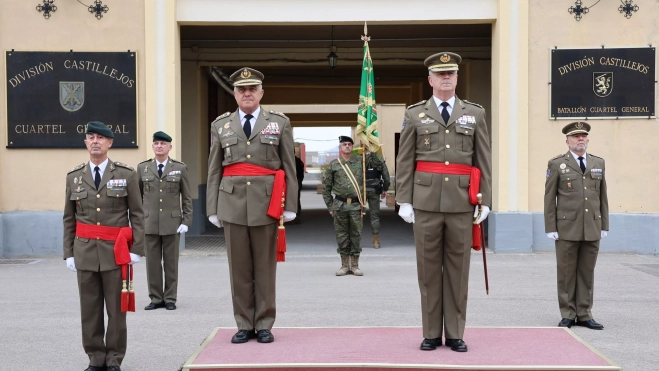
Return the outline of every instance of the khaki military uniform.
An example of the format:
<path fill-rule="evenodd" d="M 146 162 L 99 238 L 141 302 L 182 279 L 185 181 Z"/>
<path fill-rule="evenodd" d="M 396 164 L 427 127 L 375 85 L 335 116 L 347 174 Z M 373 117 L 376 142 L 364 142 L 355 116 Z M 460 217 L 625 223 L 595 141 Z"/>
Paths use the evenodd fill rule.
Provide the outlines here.
<path fill-rule="evenodd" d="M 140 189 L 143 199 L 145 222 L 145 232 L 147 276 L 150 297 L 152 302 L 158 304 L 176 302 L 177 298 L 178 267 L 179 253 L 179 235 L 177 231 L 178 227 L 183 224 L 189 227 L 192 223 L 192 201 L 188 177 L 187 166 L 182 162 L 169 158 L 162 172 L 162 179 L 158 174 L 158 166 L 155 159 L 150 159 L 139 164 L 137 170 L 140 177 Z M 164 269 L 164 291 L 163 288 L 163 265 Z"/>
<path fill-rule="evenodd" d="M 283 169 L 286 174 L 286 194 L 282 202 L 285 210 L 295 212 L 297 208 L 297 184 L 292 130 L 289 119 L 281 113 L 265 111 L 262 106 L 250 137 L 246 137 L 241 124 L 238 111 L 221 115 L 212 124 L 211 130 L 212 142 L 209 158 L 209 168 L 207 186 L 207 216 L 215 214 L 223 222 L 229 262 L 234 315 L 239 330 L 270 330 L 275 320 L 276 256 L 277 220 L 266 215 L 274 182 L 274 176 L 222 176 L 224 167 L 232 164 L 245 163 L 256 165 L 273 170 Z"/>
<path fill-rule="evenodd" d="M 126 352 L 127 340 L 126 313 L 121 313 L 121 298 L 122 280 L 120 267 L 115 264 L 114 242 L 76 237 L 76 222 L 104 226 L 121 227 L 132 226 L 133 244 L 130 248 L 131 253 L 144 255 L 144 218 L 137 174 L 130 166 L 109 160 L 102 177 L 99 189 L 96 189 L 89 163 L 85 162 L 68 172 L 66 182 L 66 194 L 63 221 L 64 231 L 63 236 L 64 258 L 74 257 L 77 272 L 80 300 L 83 348 L 90 358 L 90 365 L 99 366 L 120 366 Z M 107 332 L 104 326 L 103 308 L 105 304 L 108 317 Z"/>
<path fill-rule="evenodd" d="M 411 203 L 415 211 L 414 231 L 417 257 L 418 278 L 422 302 L 423 337 L 430 339 L 442 337 L 442 328 L 447 339 L 462 339 L 466 320 L 466 314 L 474 206 L 469 202 L 468 191 L 470 175 L 451 175 L 416 172 L 416 161 L 427 161 L 439 163 L 475 166 L 481 170 L 480 192 L 483 196 L 483 205 L 491 207 L 491 157 L 490 142 L 485 117 L 485 111 L 481 106 L 460 99 L 456 96 L 454 106 L 448 122 L 444 121 L 433 98 L 408 107 L 405 112 L 404 127 L 401 133 L 396 169 L 396 199 L 398 203 Z"/>
<path fill-rule="evenodd" d="M 573 319 L 577 316 L 579 321 L 586 321 L 593 318 L 591 311 L 593 302 L 594 270 L 598 254 L 601 231 L 609 229 L 609 213 L 604 159 L 588 153 L 586 155 L 586 169 L 584 173 L 569 150 L 566 154 L 555 157 L 549 161 L 545 188 L 544 207 L 545 233 L 558 232 L 559 240 L 555 241 L 557 261 L 557 277 L 558 299 L 562 318 Z"/>

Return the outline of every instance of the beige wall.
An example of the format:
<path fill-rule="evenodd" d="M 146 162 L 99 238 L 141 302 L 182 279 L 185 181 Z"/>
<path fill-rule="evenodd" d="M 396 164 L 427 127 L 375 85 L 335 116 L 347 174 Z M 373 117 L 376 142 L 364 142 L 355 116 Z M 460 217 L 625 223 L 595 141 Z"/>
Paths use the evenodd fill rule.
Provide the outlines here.
<path fill-rule="evenodd" d="M 2 0 L 0 10 L 0 48 L 3 52 L 0 62 L 0 73 L 3 83 L 0 90 L 0 99 L 2 110 L 0 114 L 0 164 L 0 212 L 22 210 L 62 210 L 64 202 L 65 175 L 73 167 L 89 159 L 87 150 L 79 149 L 6 149 L 6 115 L 4 111 L 6 99 L 6 71 L 4 51 L 14 49 L 18 51 L 67 51 L 71 49 L 82 51 L 125 51 L 129 49 L 137 52 L 138 62 L 138 143 L 141 149 L 110 149 L 110 156 L 113 160 L 135 165 L 144 159 L 145 129 L 145 104 L 144 21 L 145 17 L 143 1 L 128 1 L 112 2 L 108 13 L 99 21 L 85 7 L 74 1 L 57 2 L 57 11 L 47 20 L 34 9 L 39 1 L 11 0 Z"/>
<path fill-rule="evenodd" d="M 571 47 L 597 48 L 604 45 L 613 47 L 659 45 L 659 29 L 657 25 L 657 6 L 652 2 L 634 1 L 640 4 L 640 10 L 628 20 L 617 11 L 618 3 L 602 2 L 595 7 L 578 22 L 567 13 L 564 6 L 558 6 L 551 1 L 534 0 L 529 10 L 533 22 L 529 32 L 529 196 L 530 211 L 542 211 L 546 167 L 549 159 L 566 151 L 565 138 L 560 129 L 571 120 L 549 120 L 549 91 L 548 86 L 549 64 L 549 49 L 555 46 L 562 48 Z M 659 197 L 655 197 L 659 171 L 654 141 L 659 135 L 659 126 L 656 119 L 624 119 L 618 120 L 589 120 L 592 126 L 588 152 L 603 157 L 606 161 L 610 212 L 654 213 L 659 212 Z"/>

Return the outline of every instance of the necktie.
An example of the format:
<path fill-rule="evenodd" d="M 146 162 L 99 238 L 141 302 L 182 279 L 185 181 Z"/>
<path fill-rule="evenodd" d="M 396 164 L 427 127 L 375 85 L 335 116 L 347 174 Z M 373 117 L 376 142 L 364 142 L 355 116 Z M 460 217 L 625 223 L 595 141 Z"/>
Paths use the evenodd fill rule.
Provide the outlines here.
<path fill-rule="evenodd" d="M 582 171 L 582 173 L 585 173 L 586 169 L 586 167 L 583 161 L 584 158 L 582 157 L 578 157 L 578 158 L 580 162 L 580 167 Z"/>
<path fill-rule="evenodd" d="M 163 173 L 163 169 L 164 165 L 163 164 L 159 164 L 158 167 L 158 173 L 160 178 L 161 178 Z"/>
<path fill-rule="evenodd" d="M 244 122 L 243 128 L 244 132 L 248 139 L 250 138 L 251 134 L 251 125 L 250 121 L 253 117 L 252 115 L 248 114 L 244 116 L 245 118 L 245 124 Z"/>
<path fill-rule="evenodd" d="M 95 173 L 95 178 L 94 180 L 96 188 L 98 191 L 101 182 L 100 169 L 97 165 L 94 169 Z"/>
<path fill-rule="evenodd" d="M 449 104 L 446 102 L 442 102 L 441 105 L 443 108 L 441 114 L 441 115 L 447 125 L 449 123 L 450 115 L 447 109 L 447 108 Z"/>

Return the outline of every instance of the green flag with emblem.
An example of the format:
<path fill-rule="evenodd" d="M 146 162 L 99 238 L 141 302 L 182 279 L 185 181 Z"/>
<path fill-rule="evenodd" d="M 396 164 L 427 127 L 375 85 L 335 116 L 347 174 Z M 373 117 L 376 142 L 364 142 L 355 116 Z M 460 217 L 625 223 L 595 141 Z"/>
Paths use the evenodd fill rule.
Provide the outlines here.
<path fill-rule="evenodd" d="M 374 79 L 373 65 L 369 49 L 368 42 L 371 38 L 367 36 L 367 27 L 365 23 L 363 39 L 364 43 L 363 50 L 363 61 L 358 112 L 358 124 L 356 130 L 357 137 L 364 143 L 368 145 L 371 151 L 378 151 L 381 146 L 378 133 L 378 125 Z"/>

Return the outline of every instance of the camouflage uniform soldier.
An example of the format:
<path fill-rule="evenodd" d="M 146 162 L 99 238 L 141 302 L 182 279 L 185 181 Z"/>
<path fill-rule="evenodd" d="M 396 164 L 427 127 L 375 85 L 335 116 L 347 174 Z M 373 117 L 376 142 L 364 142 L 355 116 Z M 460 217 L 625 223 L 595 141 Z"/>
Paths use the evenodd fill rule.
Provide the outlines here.
<path fill-rule="evenodd" d="M 370 220 L 371 224 L 373 244 L 374 249 L 380 248 L 379 234 L 380 226 L 380 200 L 385 198 L 390 185 L 390 176 L 383 157 L 379 153 L 369 152 L 366 158 L 366 196 L 369 207 Z"/>
<path fill-rule="evenodd" d="M 363 201 L 361 195 L 363 190 L 360 186 L 363 181 L 362 170 L 362 158 L 351 156 L 353 145 L 352 137 L 340 136 L 340 157 L 330 163 L 324 174 L 323 189 L 323 197 L 330 213 L 333 217 L 338 247 L 337 252 L 341 255 L 342 267 L 336 272 L 336 276 L 343 276 L 351 272 L 356 276 L 362 276 L 363 272 L 359 268 L 358 264 L 361 251 L 362 211 Z M 331 198 L 333 192 L 335 197 Z"/>

